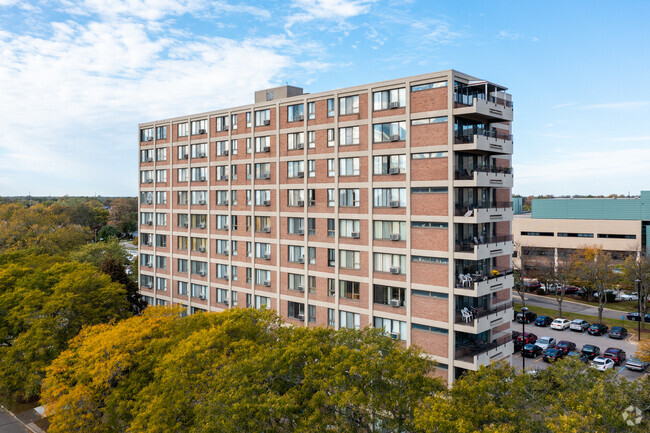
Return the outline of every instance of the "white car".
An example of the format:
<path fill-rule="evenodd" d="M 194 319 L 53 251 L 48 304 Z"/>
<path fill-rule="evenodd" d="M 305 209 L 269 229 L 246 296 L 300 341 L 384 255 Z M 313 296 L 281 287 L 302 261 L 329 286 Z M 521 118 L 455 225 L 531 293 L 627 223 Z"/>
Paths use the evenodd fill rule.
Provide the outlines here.
<path fill-rule="evenodd" d="M 595 368 L 600 371 L 604 371 L 608 369 L 613 369 L 614 367 L 614 363 L 611 359 L 602 357 L 597 357 L 592 360 L 591 365 Z"/>
<path fill-rule="evenodd" d="M 638 295 L 636 294 L 631 294 L 621 293 L 619 299 L 622 301 L 637 301 L 638 299 Z"/>
<path fill-rule="evenodd" d="M 556 346 L 557 342 L 555 338 L 549 337 L 541 337 L 536 341 L 535 345 L 541 347 L 543 351 L 550 348 L 554 348 Z"/>
<path fill-rule="evenodd" d="M 553 329 L 560 330 L 564 330 L 570 327 L 571 322 L 567 319 L 557 318 L 551 323 L 550 327 Z"/>
<path fill-rule="evenodd" d="M 589 328 L 590 324 L 590 323 L 582 319 L 576 319 L 571 322 L 570 327 L 571 330 L 574 331 L 584 332 Z"/>

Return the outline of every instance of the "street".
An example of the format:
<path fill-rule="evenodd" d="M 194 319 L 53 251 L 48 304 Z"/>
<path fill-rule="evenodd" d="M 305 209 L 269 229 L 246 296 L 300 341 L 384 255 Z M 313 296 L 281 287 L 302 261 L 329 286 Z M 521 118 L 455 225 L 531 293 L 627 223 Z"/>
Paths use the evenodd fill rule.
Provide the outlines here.
<path fill-rule="evenodd" d="M 562 302 L 563 311 L 566 312 L 581 314 L 597 317 L 598 315 L 598 307 L 586 305 L 566 299 Z M 543 308 L 547 308 L 557 310 L 557 302 L 554 296 L 542 296 L 530 293 L 525 293 L 525 301 L 527 306 L 535 306 Z M 611 319 L 621 319 L 625 317 L 626 312 L 609 309 L 606 306 L 603 310 L 603 317 Z M 521 302 L 521 298 L 516 292 L 513 296 L 513 302 Z M 631 330 L 632 326 L 631 324 L 627 330 Z M 633 324 L 637 322 L 629 322 Z"/>
<path fill-rule="evenodd" d="M 20 423 L 4 411 L 0 409 L 0 433 L 25 433 L 29 431 L 23 427 Z"/>

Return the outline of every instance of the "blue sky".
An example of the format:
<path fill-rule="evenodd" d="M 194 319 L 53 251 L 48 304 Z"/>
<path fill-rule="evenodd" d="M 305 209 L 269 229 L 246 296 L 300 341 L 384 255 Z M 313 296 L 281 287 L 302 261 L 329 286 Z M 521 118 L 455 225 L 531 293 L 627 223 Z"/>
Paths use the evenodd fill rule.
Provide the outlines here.
<path fill-rule="evenodd" d="M 508 86 L 515 102 L 515 194 L 586 194 L 635 193 L 650 189 L 650 82 L 650 31 L 646 21 L 650 13 L 650 2 L 560 1 L 433 1 L 309 0 L 279 1 L 133 0 L 0 0 L 0 195 L 135 195 L 137 191 L 137 123 L 250 103 L 255 90 L 287 83 L 315 92 L 451 68 Z"/>

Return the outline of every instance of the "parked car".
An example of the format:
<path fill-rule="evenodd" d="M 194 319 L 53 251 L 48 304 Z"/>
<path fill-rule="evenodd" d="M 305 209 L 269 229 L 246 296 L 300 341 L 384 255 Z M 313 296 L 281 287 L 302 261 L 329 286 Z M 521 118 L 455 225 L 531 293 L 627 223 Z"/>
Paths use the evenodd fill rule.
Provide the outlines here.
<path fill-rule="evenodd" d="M 514 353 L 515 353 L 521 350 L 523 345 L 523 343 L 518 340 L 519 335 L 521 335 L 521 332 L 517 331 L 512 331 L 512 339 L 514 342 Z"/>
<path fill-rule="evenodd" d="M 597 357 L 592 360 L 591 365 L 595 368 L 600 371 L 604 371 L 608 369 L 613 369 L 614 367 L 614 362 L 610 359 L 601 357 Z"/>
<path fill-rule="evenodd" d="M 556 339 L 551 337 L 541 337 L 536 341 L 535 345 L 539 346 L 540 347 L 544 350 L 555 347 L 557 343 Z"/>
<path fill-rule="evenodd" d="M 562 340 L 563 341 L 559 341 L 554 348 L 564 351 L 566 355 L 567 354 L 576 350 L 576 344 L 570 341 Z"/>
<path fill-rule="evenodd" d="M 618 366 L 619 365 L 626 360 L 626 353 L 622 349 L 614 348 L 609 348 L 603 353 L 602 357 L 610 359 Z"/>
<path fill-rule="evenodd" d="M 548 348 L 550 349 L 546 349 L 543 353 L 543 357 L 544 361 L 548 362 L 552 362 L 565 357 L 566 356 L 564 352 L 562 350 L 553 348 Z"/>
<path fill-rule="evenodd" d="M 626 315 L 627 319 L 629 320 L 638 321 L 636 322 L 640 321 L 640 316 L 638 312 L 631 312 Z M 644 322 L 649 323 L 650 323 L 650 313 L 646 313 L 645 316 Z"/>
<path fill-rule="evenodd" d="M 579 294 L 577 293 L 581 290 L 577 287 L 573 286 L 567 286 L 565 289 L 565 294 Z"/>
<path fill-rule="evenodd" d="M 570 352 L 566 355 L 569 357 L 575 358 L 587 364 L 590 362 L 589 357 L 589 356 L 580 352 L 577 352 L 573 351 L 575 352 Z"/>
<path fill-rule="evenodd" d="M 569 320 L 561 318 L 557 318 L 551 323 L 550 327 L 553 329 L 559 330 L 563 330 L 569 328 L 571 322 Z"/>
<path fill-rule="evenodd" d="M 584 355 L 590 360 L 594 359 L 596 357 L 600 356 L 601 351 L 599 347 L 594 345 L 591 345 L 587 344 L 589 345 L 584 345 L 581 351 L 581 354 Z"/>
<path fill-rule="evenodd" d="M 522 356 L 533 358 L 535 358 L 542 353 L 542 348 L 539 346 L 535 344 L 527 344 L 523 346 L 522 351 Z"/>
<path fill-rule="evenodd" d="M 601 324 L 593 324 L 588 328 L 587 332 L 591 335 L 599 336 L 604 334 L 607 333 L 608 329 L 609 328 L 605 325 Z"/>
<path fill-rule="evenodd" d="M 536 326 L 545 327 L 549 326 L 553 321 L 553 318 L 552 318 L 548 316 L 538 316 L 535 321 L 534 323 Z"/>
<path fill-rule="evenodd" d="M 642 372 L 646 371 L 649 365 L 649 363 L 633 357 L 634 358 L 629 358 L 626 363 L 625 366 L 628 370 L 638 371 Z"/>
<path fill-rule="evenodd" d="M 619 296 L 619 300 L 624 301 L 636 301 L 639 299 L 637 294 L 633 294 L 621 293 Z"/>
<path fill-rule="evenodd" d="M 527 281 L 529 282 L 524 282 L 524 288 L 529 291 L 535 291 L 539 288 L 541 287 L 541 283 L 540 283 L 537 281 Z"/>
<path fill-rule="evenodd" d="M 623 339 L 627 337 L 628 333 L 627 329 L 623 327 L 614 326 L 616 327 L 612 327 L 609 333 L 609 338 L 616 339 Z"/>
<path fill-rule="evenodd" d="M 524 313 L 522 312 L 518 312 L 515 317 L 517 321 L 516 322 L 529 324 L 535 321 L 537 317 L 536 313 L 530 312 L 532 311 L 528 311 Z"/>
<path fill-rule="evenodd" d="M 517 337 L 517 341 L 522 343 L 525 344 L 535 344 L 537 340 L 537 336 L 534 334 L 527 332 L 525 332 Z"/>
<path fill-rule="evenodd" d="M 582 319 L 575 319 L 571 322 L 570 326 L 570 330 L 575 331 L 583 332 L 587 330 L 589 328 L 590 324 L 590 323 Z"/>

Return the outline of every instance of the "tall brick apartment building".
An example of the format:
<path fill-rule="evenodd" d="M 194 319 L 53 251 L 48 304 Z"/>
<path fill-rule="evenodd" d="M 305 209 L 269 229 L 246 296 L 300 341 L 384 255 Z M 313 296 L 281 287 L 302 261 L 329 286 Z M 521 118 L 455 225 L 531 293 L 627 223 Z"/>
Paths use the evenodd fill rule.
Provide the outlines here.
<path fill-rule="evenodd" d="M 255 104 L 140 124 L 140 291 L 150 304 L 183 304 L 191 312 L 242 307 L 275 309 L 294 326 L 377 327 L 406 345 L 417 344 L 439 363 L 439 373 L 450 381 L 462 372 L 511 355 L 510 337 L 512 273 L 511 203 L 512 102 L 504 87 L 454 71 L 445 71 L 313 94 L 288 85 L 255 93 Z"/>

